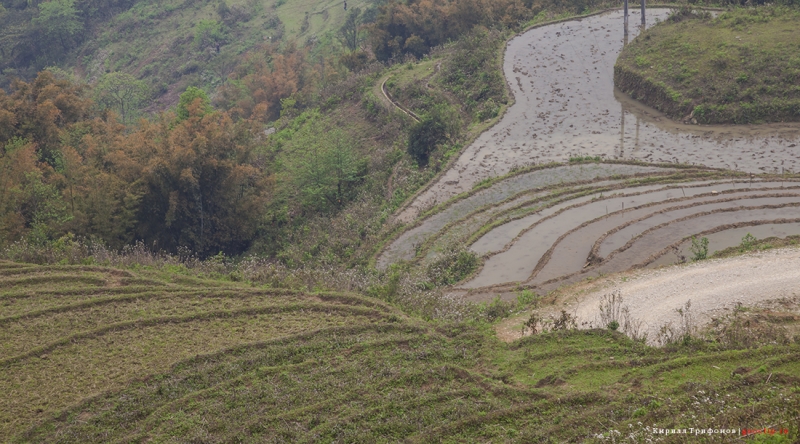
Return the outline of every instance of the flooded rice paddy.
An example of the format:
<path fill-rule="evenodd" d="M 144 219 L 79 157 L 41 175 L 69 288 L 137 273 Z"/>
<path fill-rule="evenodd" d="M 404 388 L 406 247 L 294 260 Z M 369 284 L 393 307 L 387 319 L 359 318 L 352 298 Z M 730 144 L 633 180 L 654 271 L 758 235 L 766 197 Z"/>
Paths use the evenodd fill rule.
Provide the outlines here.
<path fill-rule="evenodd" d="M 513 282 L 526 282 L 548 252 L 558 244 L 558 249 L 553 253 L 556 258 L 564 257 L 574 267 L 558 268 L 554 277 L 572 272 L 575 265 L 583 266 L 587 261 L 589 253 L 597 239 L 617 227 L 625 226 L 624 236 L 630 238 L 641 233 L 647 226 L 647 216 L 660 212 L 655 220 L 667 219 L 676 211 L 683 216 L 726 207 L 737 208 L 741 206 L 736 200 L 725 202 L 738 194 L 750 205 L 765 205 L 800 201 L 800 190 L 789 191 L 783 188 L 800 184 L 768 182 L 758 182 L 745 184 L 732 182 L 716 183 L 699 182 L 668 186 L 652 185 L 629 188 L 610 195 L 603 196 L 599 193 L 559 204 L 536 214 L 496 228 L 485 235 L 475 244 L 483 247 L 490 244 L 498 246 L 509 238 L 514 240 L 499 249 L 498 253 L 489 257 L 480 271 L 473 279 L 461 285 L 462 288 L 478 288 Z M 621 237 L 612 235 L 607 238 L 609 245 L 614 245 Z M 796 196 L 779 198 L 771 197 L 784 191 Z M 632 222 L 642 222 L 632 225 L 626 225 Z M 673 207 L 673 212 L 664 210 Z M 710 203 L 717 202 L 716 208 Z"/>
<path fill-rule="evenodd" d="M 789 223 L 765 224 L 753 226 L 747 226 L 730 229 L 706 235 L 709 241 L 708 250 L 709 255 L 722 250 L 733 247 L 741 247 L 743 238 L 749 234 L 757 239 L 778 238 L 784 238 L 791 236 L 800 234 L 800 222 Z M 680 262 L 691 259 L 693 253 L 691 250 L 692 245 L 690 239 L 678 245 L 676 249 L 669 252 L 660 257 L 647 266 L 649 268 L 655 268 Z"/>
<path fill-rule="evenodd" d="M 553 186 L 589 182 L 613 176 L 628 177 L 673 171 L 669 168 L 616 164 L 592 164 L 570 165 L 539 170 L 514 176 L 456 202 L 439 212 L 426 219 L 419 225 L 405 232 L 388 247 L 379 257 L 377 262 L 378 268 L 384 268 L 389 264 L 402 260 L 411 260 L 414 256 L 416 247 L 449 224 L 464 218 L 468 215 L 483 208 L 492 208 L 501 204 L 507 204 L 495 208 L 496 212 L 514 205 L 514 202 L 504 202 L 519 194 Z"/>
<path fill-rule="evenodd" d="M 481 269 L 452 291 L 474 300 L 477 295 L 505 294 L 522 284 L 544 292 L 585 278 L 637 268 L 673 264 L 689 258 L 689 235 L 708 236 L 711 252 L 739 244 L 748 231 L 757 237 L 800 235 L 800 179 L 793 175 L 800 166 L 800 124 L 775 124 L 755 126 L 705 126 L 677 124 L 655 111 L 632 100 L 613 88 L 613 65 L 624 44 L 620 11 L 533 29 L 509 41 L 503 69 L 516 101 L 496 126 L 481 135 L 429 189 L 419 195 L 398 217 L 405 223 L 414 223 L 422 212 L 473 188 L 480 180 L 503 175 L 526 165 L 568 161 L 571 157 L 585 156 L 659 163 L 653 166 L 608 163 L 567 165 L 519 174 L 444 207 L 399 236 L 378 257 L 379 268 L 401 260 L 421 259 L 423 266 L 450 245 L 466 243 L 472 251 L 484 258 Z M 667 18 L 668 9 L 649 10 L 648 22 Z M 663 166 L 669 163 L 697 165 L 687 170 Z M 634 13 L 630 23 L 640 21 Z"/>
<path fill-rule="evenodd" d="M 563 162 L 574 156 L 590 155 L 614 159 L 635 159 L 653 162 L 678 162 L 757 173 L 767 172 L 798 171 L 800 152 L 800 124 L 780 124 L 732 126 L 703 126 L 677 124 L 654 110 L 637 103 L 615 89 L 613 85 L 613 67 L 624 43 L 621 10 L 600 15 L 533 29 L 511 40 L 506 50 L 504 72 L 516 100 L 498 124 L 480 136 L 433 186 L 418 197 L 412 206 L 418 208 L 440 203 L 459 193 L 466 191 L 481 180 L 506 174 L 516 166 L 554 161 Z M 668 9 L 649 9 L 648 24 L 667 18 Z M 639 23 L 638 10 L 630 17 L 631 23 Z M 629 38 L 634 38 L 638 30 L 634 25 Z"/>

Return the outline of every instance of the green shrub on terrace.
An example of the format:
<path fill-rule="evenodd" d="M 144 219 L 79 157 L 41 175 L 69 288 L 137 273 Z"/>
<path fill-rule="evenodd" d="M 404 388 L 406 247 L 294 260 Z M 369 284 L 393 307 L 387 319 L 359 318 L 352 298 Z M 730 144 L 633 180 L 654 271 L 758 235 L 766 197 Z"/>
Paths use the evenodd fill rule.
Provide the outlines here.
<path fill-rule="evenodd" d="M 441 258 L 432 263 L 428 268 L 427 273 L 430 280 L 435 285 L 443 286 L 455 284 L 470 275 L 478 267 L 478 258 L 476 254 L 470 251 L 459 249 L 453 249 L 444 253 Z"/>
<path fill-rule="evenodd" d="M 441 104 L 434 107 L 428 115 L 423 117 L 421 121 L 410 128 L 408 140 L 408 153 L 416 160 L 419 165 L 426 165 L 432 152 L 441 144 L 448 140 L 452 140 L 458 137 L 460 132 L 461 122 L 457 111 L 453 108 L 445 104 Z"/>
<path fill-rule="evenodd" d="M 691 245 L 690 250 L 693 253 L 692 260 L 695 261 L 705 260 L 708 256 L 708 249 L 709 241 L 707 237 L 703 237 L 699 239 L 692 235 L 691 241 Z"/>

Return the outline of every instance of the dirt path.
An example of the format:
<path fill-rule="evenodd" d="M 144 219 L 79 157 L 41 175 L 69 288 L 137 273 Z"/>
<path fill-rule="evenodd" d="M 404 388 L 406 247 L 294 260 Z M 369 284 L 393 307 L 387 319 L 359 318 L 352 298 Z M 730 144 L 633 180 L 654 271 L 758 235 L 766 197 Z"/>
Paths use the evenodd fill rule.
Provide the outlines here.
<path fill-rule="evenodd" d="M 669 322 L 677 325 L 680 318 L 676 310 L 691 300 L 691 310 L 697 327 L 705 326 L 714 318 L 729 313 L 739 304 L 748 307 L 768 305 L 778 302 L 790 302 L 794 305 L 800 303 L 800 249 L 791 248 L 759 252 L 725 259 L 696 262 L 685 265 L 653 270 L 644 270 L 613 275 L 593 282 L 583 283 L 561 291 L 556 304 L 546 310 L 548 314 L 558 312 L 561 308 L 577 316 L 579 326 L 583 323 L 598 325 L 599 304 L 604 296 L 615 290 L 619 290 L 634 319 L 641 320 L 650 338 L 654 338 L 659 328 Z M 498 326 L 498 335 L 507 340 L 516 339 L 520 335 L 518 326 L 520 319 L 511 319 Z"/>
<path fill-rule="evenodd" d="M 388 110 L 396 109 L 412 118 L 414 121 L 419 122 L 420 118 L 412 111 L 407 109 L 392 99 L 386 89 L 385 84 L 392 75 L 391 73 L 378 80 L 373 89 L 374 95 L 379 98 L 384 107 Z"/>

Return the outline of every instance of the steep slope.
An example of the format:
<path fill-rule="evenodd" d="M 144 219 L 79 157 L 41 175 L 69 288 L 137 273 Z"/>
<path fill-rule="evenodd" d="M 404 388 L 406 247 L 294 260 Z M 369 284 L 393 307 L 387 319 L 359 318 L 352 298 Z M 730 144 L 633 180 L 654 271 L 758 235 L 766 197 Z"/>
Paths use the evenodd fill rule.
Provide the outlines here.
<path fill-rule="evenodd" d="M 35 266 L 2 261 L 0 265 L 0 320 L 2 328 L 0 371 L 0 440 L 16 442 L 174 442 L 389 441 L 433 442 L 450 439 L 521 442 L 540 441 L 599 441 L 610 433 L 630 433 L 644 440 L 654 432 L 640 424 L 662 427 L 687 427 L 711 423 L 730 428 L 773 426 L 797 437 L 798 393 L 798 345 L 783 344 L 748 350 L 717 348 L 697 343 L 654 350 L 610 331 L 561 331 L 530 337 L 509 346 L 498 343 L 482 325 L 431 323 L 408 317 L 384 303 L 355 295 L 282 291 L 173 274 L 175 270 L 137 272 L 90 266 Z M 680 416 L 691 408 L 694 417 Z M 712 442 L 730 437 L 710 436 Z"/>

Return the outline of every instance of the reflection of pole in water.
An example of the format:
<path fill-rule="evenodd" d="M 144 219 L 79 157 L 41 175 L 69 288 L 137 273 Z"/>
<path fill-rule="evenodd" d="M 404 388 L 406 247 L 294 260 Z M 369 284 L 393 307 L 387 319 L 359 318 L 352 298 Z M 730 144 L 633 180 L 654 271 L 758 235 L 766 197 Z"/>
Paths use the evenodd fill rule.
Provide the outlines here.
<path fill-rule="evenodd" d="M 624 0 L 624 35 L 626 39 L 625 45 L 626 43 L 627 45 L 628 29 L 628 15 L 629 17 L 628 10 L 628 0 Z"/>
<path fill-rule="evenodd" d="M 638 115 L 636 115 L 636 123 L 635 138 L 634 151 L 638 151 L 639 149 L 639 136 L 640 120 Z"/>
<path fill-rule="evenodd" d="M 625 123 L 625 113 L 624 109 L 621 103 L 621 125 L 620 148 L 619 157 L 620 159 L 624 158 L 624 137 L 625 129 L 624 131 Z"/>

